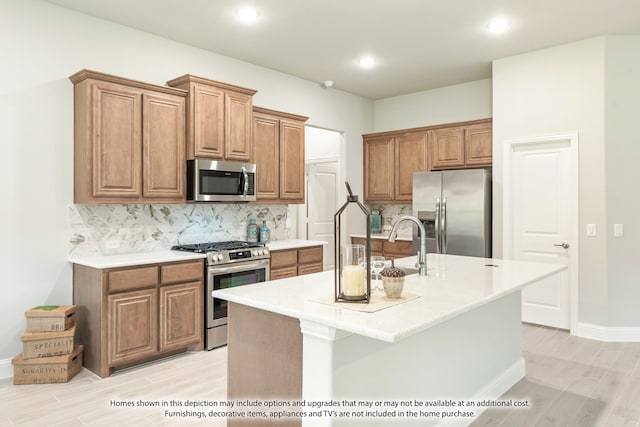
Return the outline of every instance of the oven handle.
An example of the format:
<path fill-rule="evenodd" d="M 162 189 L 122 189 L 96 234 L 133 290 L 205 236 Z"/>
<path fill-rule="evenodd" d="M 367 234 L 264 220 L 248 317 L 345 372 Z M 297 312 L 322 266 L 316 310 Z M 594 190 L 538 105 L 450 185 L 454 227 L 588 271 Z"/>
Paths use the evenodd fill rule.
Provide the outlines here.
<path fill-rule="evenodd" d="M 265 259 L 261 260 L 242 262 L 235 265 L 225 266 L 208 266 L 208 273 L 217 275 L 218 274 L 222 274 L 251 270 L 259 268 L 267 268 L 267 272 L 270 264 L 270 259 Z"/>

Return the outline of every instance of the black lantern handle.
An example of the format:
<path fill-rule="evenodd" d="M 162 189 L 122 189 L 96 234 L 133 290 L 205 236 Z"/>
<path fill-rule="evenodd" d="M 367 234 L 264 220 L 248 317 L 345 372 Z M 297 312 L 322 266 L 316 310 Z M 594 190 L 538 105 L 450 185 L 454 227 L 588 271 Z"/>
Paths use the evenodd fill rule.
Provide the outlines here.
<path fill-rule="evenodd" d="M 358 202 L 358 195 L 354 196 L 351 189 L 350 184 L 347 182 L 349 181 L 345 181 L 346 188 L 348 193 L 347 202 Z"/>

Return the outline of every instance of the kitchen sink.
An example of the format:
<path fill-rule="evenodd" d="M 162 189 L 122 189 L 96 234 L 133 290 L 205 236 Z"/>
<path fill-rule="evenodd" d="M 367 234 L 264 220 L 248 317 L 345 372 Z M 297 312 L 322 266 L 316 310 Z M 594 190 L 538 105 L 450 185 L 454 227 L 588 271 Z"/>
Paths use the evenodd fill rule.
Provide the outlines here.
<path fill-rule="evenodd" d="M 418 269 L 416 268 L 401 266 L 397 266 L 395 267 L 401 270 L 405 273 L 405 275 L 417 274 L 418 273 Z"/>

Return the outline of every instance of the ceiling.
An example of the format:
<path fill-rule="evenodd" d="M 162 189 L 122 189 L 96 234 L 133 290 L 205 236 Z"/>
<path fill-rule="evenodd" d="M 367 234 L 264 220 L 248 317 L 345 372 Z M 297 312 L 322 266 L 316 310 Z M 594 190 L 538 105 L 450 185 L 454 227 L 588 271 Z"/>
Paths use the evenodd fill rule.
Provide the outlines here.
<path fill-rule="evenodd" d="M 167 38 L 319 83 L 332 79 L 335 88 L 372 99 L 378 99 L 491 77 L 491 62 L 496 59 L 605 34 L 640 34 L 640 1 L 632 0 L 237 0 L 44 0 L 58 5 Z M 248 3 L 259 10 L 258 21 L 250 27 L 235 20 L 236 9 Z M 509 32 L 499 36 L 489 34 L 486 25 L 497 14 L 506 15 L 512 24 Z M 364 54 L 374 55 L 377 64 L 371 69 L 361 69 L 357 60 Z"/>

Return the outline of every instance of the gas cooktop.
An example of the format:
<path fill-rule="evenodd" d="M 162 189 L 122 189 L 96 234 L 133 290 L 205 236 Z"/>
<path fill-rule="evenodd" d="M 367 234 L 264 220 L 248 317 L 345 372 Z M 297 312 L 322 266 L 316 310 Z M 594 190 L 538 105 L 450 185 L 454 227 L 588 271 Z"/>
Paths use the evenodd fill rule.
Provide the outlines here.
<path fill-rule="evenodd" d="M 171 249 L 176 250 L 206 254 L 207 264 L 209 266 L 233 263 L 237 263 L 245 261 L 269 259 L 270 255 L 269 250 L 264 243 L 240 241 L 228 241 L 224 242 L 208 242 L 173 246 Z"/>
<path fill-rule="evenodd" d="M 208 242 L 191 244 L 177 245 L 172 247 L 171 250 L 176 250 L 199 253 L 217 252 L 260 247 L 265 246 L 265 243 L 240 241 L 227 241 L 225 242 Z"/>

